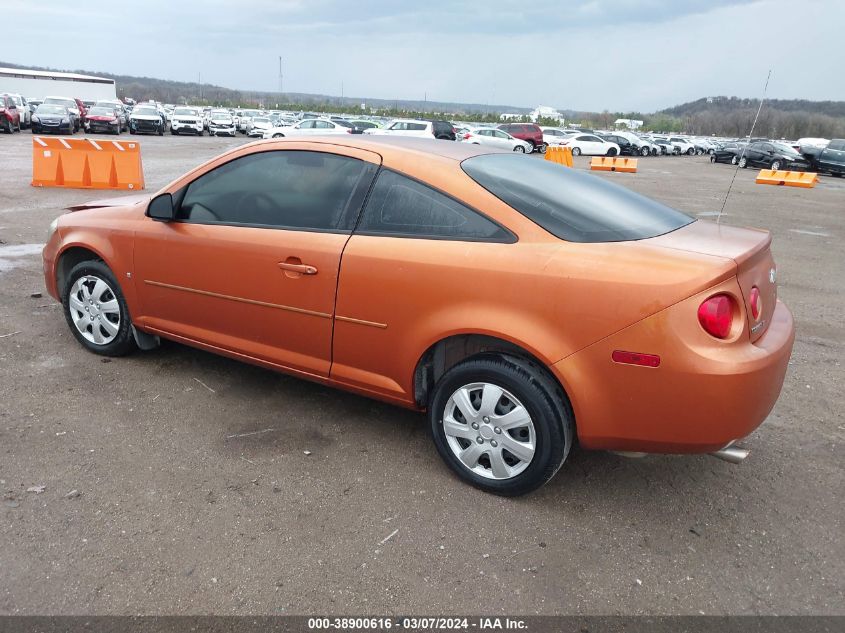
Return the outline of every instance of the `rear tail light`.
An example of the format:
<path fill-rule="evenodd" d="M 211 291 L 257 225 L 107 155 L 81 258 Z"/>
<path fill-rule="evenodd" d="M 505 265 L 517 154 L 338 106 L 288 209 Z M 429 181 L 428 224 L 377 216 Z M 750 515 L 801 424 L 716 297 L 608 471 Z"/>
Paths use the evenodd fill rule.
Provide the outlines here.
<path fill-rule="evenodd" d="M 702 303 L 698 309 L 698 319 L 703 329 L 712 336 L 723 340 L 729 336 L 733 320 L 733 316 L 735 304 L 734 300 L 728 295 L 724 294 L 720 294 L 709 298 Z"/>
<path fill-rule="evenodd" d="M 352 133 L 352 129 L 350 128 L 345 128 L 347 133 L 353 134 Z"/>
<path fill-rule="evenodd" d="M 466 133 L 463 135 L 463 139 L 465 140 L 470 138 L 471 136 L 471 134 L 470 133 Z"/>
<path fill-rule="evenodd" d="M 760 308 L 760 293 L 758 287 L 754 286 L 751 291 L 749 298 L 749 302 L 751 310 L 752 317 L 756 320 L 758 319 L 761 311 Z"/>

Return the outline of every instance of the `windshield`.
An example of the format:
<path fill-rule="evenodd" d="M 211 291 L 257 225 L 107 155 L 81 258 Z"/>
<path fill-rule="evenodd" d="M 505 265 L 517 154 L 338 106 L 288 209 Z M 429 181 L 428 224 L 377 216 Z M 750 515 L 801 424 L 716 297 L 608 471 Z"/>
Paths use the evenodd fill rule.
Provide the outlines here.
<path fill-rule="evenodd" d="M 775 149 L 785 154 L 800 156 L 799 152 L 793 148 L 789 146 L 782 143 L 773 143 Z"/>
<path fill-rule="evenodd" d="M 261 123 L 270 123 L 270 120 L 267 118 L 263 118 L 257 117 L 253 119 L 254 124 Z"/>
<path fill-rule="evenodd" d="M 58 105 L 42 104 L 36 110 L 36 114 L 41 115 L 57 115 L 66 116 L 67 112 L 66 108 Z"/>
<path fill-rule="evenodd" d="M 114 110 L 108 107 L 99 107 L 95 106 L 88 111 L 89 115 L 103 115 L 114 116 Z"/>
<path fill-rule="evenodd" d="M 49 104 L 56 104 L 61 105 L 72 108 L 77 108 L 77 104 L 73 100 L 60 98 L 49 97 L 45 99 L 44 103 Z"/>
<path fill-rule="evenodd" d="M 174 115 L 179 116 L 198 116 L 198 112 L 196 109 L 186 108 L 176 108 L 174 111 Z"/>
<path fill-rule="evenodd" d="M 673 231 L 694 221 L 687 215 L 601 178 L 571 169 L 562 169 L 557 165 L 543 160 L 527 160 L 521 156 L 509 154 L 490 154 L 472 157 L 463 161 L 460 166 L 475 182 L 558 238 L 574 242 L 607 242 L 646 239 Z"/>
<path fill-rule="evenodd" d="M 133 115 L 159 116 L 158 112 L 155 108 L 145 107 L 136 107 L 133 111 Z"/>

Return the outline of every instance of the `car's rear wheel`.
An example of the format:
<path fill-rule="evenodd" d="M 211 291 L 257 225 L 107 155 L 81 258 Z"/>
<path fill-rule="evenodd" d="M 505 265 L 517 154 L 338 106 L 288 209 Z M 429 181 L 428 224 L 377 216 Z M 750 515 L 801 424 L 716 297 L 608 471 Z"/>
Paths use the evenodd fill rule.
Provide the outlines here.
<path fill-rule="evenodd" d="M 545 154 L 547 150 L 547 146 L 545 143 L 538 145 L 538 153 L 543 154 Z"/>
<path fill-rule="evenodd" d="M 527 363 L 506 357 L 491 356 L 468 360 L 450 369 L 438 382 L 429 407 L 429 417 L 435 445 L 440 455 L 459 477 L 467 482 L 488 492 L 509 496 L 525 494 L 545 484 L 557 471 L 566 459 L 574 438 L 572 416 L 554 384 L 542 371 Z"/>
<path fill-rule="evenodd" d="M 272 135 L 272 138 L 280 138 L 284 137 L 284 135 L 280 133 L 276 133 Z"/>
<path fill-rule="evenodd" d="M 12 120 L 7 119 L 6 120 L 5 124 L 3 128 L 5 133 L 9 134 L 13 133 L 13 127 L 11 121 Z"/>
<path fill-rule="evenodd" d="M 645 147 L 645 146 L 641 148 L 640 152 L 641 156 L 643 156 L 644 157 L 649 155 L 649 151 L 648 147 Z"/>
<path fill-rule="evenodd" d="M 611 147 L 607 150 L 606 154 L 608 157 L 612 157 L 616 156 L 617 152 L 616 148 Z M 574 155 L 575 153 L 575 149 L 578 149 L 576 148 L 572 150 Z M 580 155 L 580 150 L 578 152 Z"/>
<path fill-rule="evenodd" d="M 710 161 L 711 163 L 715 163 L 716 162 L 716 158 L 714 154 L 713 156 L 711 153 L 710 157 Z"/>
<path fill-rule="evenodd" d="M 738 161 L 738 160 L 737 156 L 734 155 L 731 159 L 731 165 L 737 165 Z"/>
<path fill-rule="evenodd" d="M 781 169 L 781 161 L 778 160 L 774 160 L 771 164 L 771 169 L 777 171 Z"/>
<path fill-rule="evenodd" d="M 575 156 L 579 156 L 581 153 L 581 149 L 577 146 L 572 148 L 572 155 Z"/>
<path fill-rule="evenodd" d="M 520 144 L 521 145 L 518 145 L 514 146 L 513 150 L 514 152 L 523 153 L 526 151 L 524 146 Z"/>
<path fill-rule="evenodd" d="M 743 156 L 743 157 L 739 159 L 738 164 L 740 168 L 747 168 L 748 163 L 747 158 Z"/>
<path fill-rule="evenodd" d="M 536 147 L 533 141 L 529 140 L 527 140 L 528 145 L 530 146 L 529 153 L 533 153 L 535 151 Z"/>
<path fill-rule="evenodd" d="M 110 270 L 103 262 L 94 260 L 78 263 L 70 272 L 62 297 L 66 320 L 74 336 L 85 348 L 94 353 L 106 356 L 121 356 L 131 352 L 135 345 L 128 311 L 124 297 L 118 283 Z"/>

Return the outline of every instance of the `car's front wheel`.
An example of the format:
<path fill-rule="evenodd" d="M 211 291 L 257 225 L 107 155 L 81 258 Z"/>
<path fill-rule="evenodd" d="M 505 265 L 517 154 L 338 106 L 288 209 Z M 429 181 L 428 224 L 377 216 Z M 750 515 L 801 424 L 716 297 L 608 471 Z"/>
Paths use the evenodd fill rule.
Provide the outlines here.
<path fill-rule="evenodd" d="M 577 146 L 572 148 L 572 155 L 575 156 L 579 156 L 581 153 L 581 149 Z"/>
<path fill-rule="evenodd" d="M 106 356 L 121 356 L 131 352 L 135 345 L 127 306 L 120 287 L 110 269 L 101 261 L 92 260 L 79 263 L 70 271 L 62 297 L 66 320 L 77 340 L 89 351 Z"/>
<path fill-rule="evenodd" d="M 438 383 L 430 403 L 428 414 L 435 445 L 442 458 L 459 477 L 471 484 L 488 492 L 509 496 L 521 495 L 540 487 L 552 478 L 566 459 L 575 436 L 572 416 L 553 382 L 542 371 L 527 363 L 507 357 L 490 356 L 468 360 L 450 369 Z"/>
<path fill-rule="evenodd" d="M 522 145 L 515 145 L 513 149 L 514 152 L 523 153 L 526 151 L 524 146 Z"/>
<path fill-rule="evenodd" d="M 739 159 L 738 164 L 740 168 L 747 168 L 748 162 L 746 157 L 743 157 Z"/>
<path fill-rule="evenodd" d="M 775 171 L 776 171 L 780 170 L 782 165 L 780 160 L 774 160 L 771 164 L 771 169 Z"/>

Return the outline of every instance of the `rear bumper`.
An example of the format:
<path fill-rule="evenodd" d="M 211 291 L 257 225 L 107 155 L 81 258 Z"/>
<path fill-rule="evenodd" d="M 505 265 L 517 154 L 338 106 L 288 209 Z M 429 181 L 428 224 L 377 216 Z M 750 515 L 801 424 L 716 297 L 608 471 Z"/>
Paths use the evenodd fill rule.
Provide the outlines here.
<path fill-rule="evenodd" d="M 553 367 L 572 399 L 579 441 L 584 447 L 610 450 L 667 453 L 694 453 L 715 451 L 749 434 L 765 420 L 780 394 L 794 340 L 794 322 L 788 308 L 778 301 L 766 333 L 754 343 L 749 342 L 747 331 L 731 343 L 710 339 L 695 321 L 692 327 L 688 322 L 701 298 L 694 297 L 640 322 L 561 361 Z M 614 349 L 660 355 L 661 365 L 654 368 L 615 363 L 610 359 Z"/>

